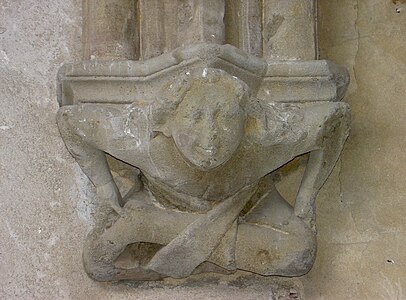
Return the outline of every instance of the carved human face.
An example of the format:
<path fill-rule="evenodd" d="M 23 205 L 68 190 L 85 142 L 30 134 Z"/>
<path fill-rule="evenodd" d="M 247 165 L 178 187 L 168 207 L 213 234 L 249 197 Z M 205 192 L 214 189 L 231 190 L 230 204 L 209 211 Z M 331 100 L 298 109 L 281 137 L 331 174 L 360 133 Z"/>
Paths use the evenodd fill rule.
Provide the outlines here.
<path fill-rule="evenodd" d="M 223 164 L 229 160 L 238 147 L 244 134 L 245 113 L 240 106 L 234 89 L 226 84 L 224 86 L 205 84 L 202 86 L 194 86 L 186 95 L 184 99 L 178 106 L 172 128 L 172 135 L 179 150 L 188 161 L 200 169 L 206 170 L 215 168 Z M 238 97 L 242 97 L 241 92 Z"/>

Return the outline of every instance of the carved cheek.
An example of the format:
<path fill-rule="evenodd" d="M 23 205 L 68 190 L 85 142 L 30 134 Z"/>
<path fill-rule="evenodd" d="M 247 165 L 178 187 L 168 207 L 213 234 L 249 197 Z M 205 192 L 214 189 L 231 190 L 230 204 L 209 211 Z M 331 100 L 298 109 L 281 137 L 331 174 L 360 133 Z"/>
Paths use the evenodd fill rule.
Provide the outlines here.
<path fill-rule="evenodd" d="M 180 133 L 182 134 L 179 134 L 178 142 L 180 147 L 189 148 L 191 147 L 191 140 L 189 135 L 184 133 Z"/>

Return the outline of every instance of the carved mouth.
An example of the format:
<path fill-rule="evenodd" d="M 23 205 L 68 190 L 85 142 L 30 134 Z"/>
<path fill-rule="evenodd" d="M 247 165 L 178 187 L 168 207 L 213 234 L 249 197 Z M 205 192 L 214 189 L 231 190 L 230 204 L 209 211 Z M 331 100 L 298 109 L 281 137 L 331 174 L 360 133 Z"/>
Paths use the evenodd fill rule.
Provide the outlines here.
<path fill-rule="evenodd" d="M 217 148 L 213 146 L 211 147 L 195 146 L 195 151 L 202 155 L 207 156 L 214 156 L 217 152 Z"/>
<path fill-rule="evenodd" d="M 196 161 L 196 165 L 200 165 L 202 168 L 206 169 L 210 169 L 214 167 L 215 165 L 217 168 L 218 159 L 214 157 L 218 152 L 218 150 L 215 146 L 209 147 L 196 146 L 195 145 L 194 150 L 196 154 L 196 158 L 198 158 Z"/>

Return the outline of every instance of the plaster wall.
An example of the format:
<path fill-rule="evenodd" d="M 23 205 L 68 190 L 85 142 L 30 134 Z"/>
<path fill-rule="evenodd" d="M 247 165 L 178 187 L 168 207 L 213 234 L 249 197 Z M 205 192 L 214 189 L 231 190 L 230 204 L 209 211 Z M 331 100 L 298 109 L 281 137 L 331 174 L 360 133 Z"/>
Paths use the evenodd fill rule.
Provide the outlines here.
<path fill-rule="evenodd" d="M 150 283 L 137 286 L 133 284 L 99 284 L 86 277 L 81 264 L 81 251 L 84 238 L 92 224 L 93 188 L 65 148 L 55 123 L 57 107 L 55 90 L 57 68 L 63 63 L 81 59 L 81 0 L 26 0 L 22 1 L 0 0 L 0 244 L 0 299 L 272 299 L 270 280 L 245 286 L 217 281 L 190 282 L 179 286 Z M 318 197 L 319 250 L 315 266 L 310 273 L 299 279 L 305 287 L 306 299 L 406 299 L 406 224 L 404 217 L 406 206 L 405 164 L 406 132 L 405 104 L 406 90 L 406 33 L 406 5 L 388 0 L 319 0 L 319 21 L 321 57 L 346 65 L 351 72 L 352 81 L 346 101 L 351 104 L 353 113 L 353 129 L 341 159 Z"/>
<path fill-rule="evenodd" d="M 405 219 L 406 205 L 406 151 L 406 50 L 406 5 L 404 1 L 378 0 L 319 0 L 319 40 L 321 57 L 345 65 L 351 72 L 351 84 L 346 99 L 352 109 L 352 130 L 344 150 L 340 161 L 318 197 L 318 254 L 314 268 L 303 280 L 308 299 L 406 299 L 406 223 Z"/>

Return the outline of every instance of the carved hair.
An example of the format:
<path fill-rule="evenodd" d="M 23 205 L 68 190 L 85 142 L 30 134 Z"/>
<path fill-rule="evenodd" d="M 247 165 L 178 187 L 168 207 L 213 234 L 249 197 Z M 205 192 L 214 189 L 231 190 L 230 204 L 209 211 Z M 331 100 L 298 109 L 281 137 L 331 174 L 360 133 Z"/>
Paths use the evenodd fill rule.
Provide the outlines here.
<path fill-rule="evenodd" d="M 220 69 L 208 68 L 197 68 L 187 72 L 175 82 L 164 86 L 158 94 L 160 97 L 156 98 L 151 108 L 151 113 L 152 127 L 154 132 L 161 132 L 166 136 L 171 136 L 170 121 L 174 118 L 178 107 L 186 97 L 186 94 L 196 85 L 207 83 L 212 84 L 222 80 L 221 85 L 224 85 L 224 81 L 227 81 L 236 87 L 235 99 L 244 112 L 245 111 L 250 98 L 250 88 L 241 80 Z"/>

